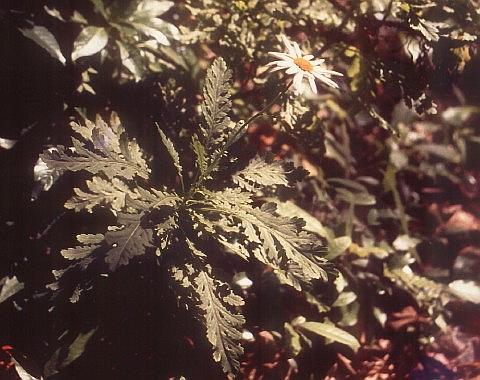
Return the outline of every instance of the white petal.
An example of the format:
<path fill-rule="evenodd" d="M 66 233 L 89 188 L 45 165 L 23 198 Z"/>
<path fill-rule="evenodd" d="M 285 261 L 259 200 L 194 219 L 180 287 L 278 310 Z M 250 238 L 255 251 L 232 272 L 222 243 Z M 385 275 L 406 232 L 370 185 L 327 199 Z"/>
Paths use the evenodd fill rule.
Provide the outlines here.
<path fill-rule="evenodd" d="M 312 73 L 315 78 L 320 79 L 324 78 L 328 78 L 329 76 L 322 73 L 321 71 L 313 70 Z"/>
<path fill-rule="evenodd" d="M 289 67 L 286 71 L 287 74 L 295 74 L 301 71 L 301 69 L 297 66 L 296 65 L 294 66 Z"/>
<path fill-rule="evenodd" d="M 317 72 L 319 74 L 329 76 L 334 75 L 339 76 L 343 76 L 343 74 L 339 72 L 331 70 L 325 69 L 319 67 L 315 67 L 313 70 L 313 72 Z"/>
<path fill-rule="evenodd" d="M 296 66 L 293 61 L 275 61 L 278 62 L 278 65 L 284 67 L 291 67 Z"/>
<path fill-rule="evenodd" d="M 297 42 L 294 42 L 293 44 L 294 50 L 295 52 L 297 57 L 302 57 L 303 55 L 303 54 Z"/>
<path fill-rule="evenodd" d="M 310 62 L 313 66 L 317 66 L 322 65 L 325 61 L 325 59 L 317 59 L 319 60 L 315 60 Z"/>
<path fill-rule="evenodd" d="M 295 56 L 296 56 L 296 53 L 294 48 L 291 43 L 286 37 L 287 36 L 281 35 L 281 38 L 288 51 L 290 55 Z"/>
<path fill-rule="evenodd" d="M 296 73 L 293 80 L 293 86 L 297 91 L 301 93 L 301 91 L 299 90 L 302 85 L 303 79 L 303 72 L 300 71 Z"/>
<path fill-rule="evenodd" d="M 333 88 L 337 89 L 339 88 L 338 84 L 331 80 L 327 78 L 324 78 L 324 80 L 320 80 L 324 82 L 329 86 Z"/>
<path fill-rule="evenodd" d="M 296 90 L 297 90 L 297 93 L 301 95 L 302 94 L 304 93 L 305 89 L 305 82 L 302 80 Z"/>
<path fill-rule="evenodd" d="M 285 67 L 278 66 L 274 68 L 269 72 L 275 72 L 281 70 L 285 70 Z"/>
<path fill-rule="evenodd" d="M 337 83 L 336 83 L 332 80 L 326 76 L 315 72 L 313 72 L 313 74 L 315 77 L 329 86 L 334 88 L 338 88 L 339 87 Z"/>
<path fill-rule="evenodd" d="M 314 78 L 312 77 L 314 76 L 308 76 L 308 81 L 311 89 L 313 93 L 318 94 L 317 89 Z"/>
<path fill-rule="evenodd" d="M 284 53 L 276 52 L 268 52 L 268 54 L 273 56 L 282 60 L 293 60 L 293 58 L 289 55 Z"/>
<path fill-rule="evenodd" d="M 294 65 L 293 62 L 281 61 L 273 61 L 266 64 L 267 66 L 271 66 L 275 65 L 286 68 L 291 66 Z"/>
<path fill-rule="evenodd" d="M 302 57 L 302 58 L 308 61 L 312 60 L 314 57 L 313 55 L 309 54 Z"/>

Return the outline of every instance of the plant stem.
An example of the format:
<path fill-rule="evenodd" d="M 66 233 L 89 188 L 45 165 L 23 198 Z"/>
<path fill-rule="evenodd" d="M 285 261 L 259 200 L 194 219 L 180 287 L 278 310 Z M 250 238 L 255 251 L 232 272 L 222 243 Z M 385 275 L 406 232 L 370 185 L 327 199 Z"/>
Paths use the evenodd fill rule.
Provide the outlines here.
<path fill-rule="evenodd" d="M 294 81 L 290 81 L 289 83 L 284 90 L 280 92 L 268 103 L 259 111 L 255 114 L 245 121 L 243 125 L 246 126 L 263 114 L 273 105 L 275 101 L 285 94 L 292 85 Z"/>
<path fill-rule="evenodd" d="M 399 212 L 400 216 L 400 220 L 401 228 L 403 233 L 409 235 L 409 231 L 408 224 L 404 207 L 400 197 L 400 195 L 398 190 L 395 186 L 391 188 L 393 196 L 395 205 Z"/>
<path fill-rule="evenodd" d="M 347 218 L 345 226 L 345 235 L 351 237 L 352 237 L 353 227 L 353 220 L 355 215 L 354 212 L 355 204 L 353 203 L 349 203 L 349 206 L 347 214 Z"/>

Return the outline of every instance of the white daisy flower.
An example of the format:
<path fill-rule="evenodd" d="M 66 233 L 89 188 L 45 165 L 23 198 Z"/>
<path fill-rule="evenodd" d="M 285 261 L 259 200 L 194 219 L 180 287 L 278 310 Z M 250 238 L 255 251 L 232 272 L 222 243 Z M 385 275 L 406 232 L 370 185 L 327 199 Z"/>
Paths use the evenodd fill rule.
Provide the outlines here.
<path fill-rule="evenodd" d="M 324 66 L 325 59 L 320 59 L 314 60 L 314 56 L 310 54 L 304 54 L 296 42 L 291 43 L 283 34 L 281 37 L 288 53 L 272 52 L 267 53 L 281 60 L 279 60 L 268 63 L 267 66 L 276 66 L 272 71 L 286 70 L 286 74 L 294 75 L 293 80 L 293 86 L 296 93 L 301 94 L 305 91 L 305 83 L 307 81 L 313 93 L 317 94 L 317 88 L 315 82 L 315 78 L 334 88 L 338 88 L 338 84 L 331 79 L 331 75 L 342 76 L 344 74 L 331 70 L 325 69 Z"/>

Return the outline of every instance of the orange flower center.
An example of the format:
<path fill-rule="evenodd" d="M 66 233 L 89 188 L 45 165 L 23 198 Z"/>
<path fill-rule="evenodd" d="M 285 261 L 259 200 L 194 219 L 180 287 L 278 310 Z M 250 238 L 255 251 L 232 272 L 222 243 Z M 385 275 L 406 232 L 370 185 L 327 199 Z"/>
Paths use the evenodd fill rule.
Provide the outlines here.
<path fill-rule="evenodd" d="M 313 69 L 313 65 L 308 61 L 303 58 L 299 57 L 294 59 L 294 62 L 298 67 L 304 71 L 311 72 Z"/>

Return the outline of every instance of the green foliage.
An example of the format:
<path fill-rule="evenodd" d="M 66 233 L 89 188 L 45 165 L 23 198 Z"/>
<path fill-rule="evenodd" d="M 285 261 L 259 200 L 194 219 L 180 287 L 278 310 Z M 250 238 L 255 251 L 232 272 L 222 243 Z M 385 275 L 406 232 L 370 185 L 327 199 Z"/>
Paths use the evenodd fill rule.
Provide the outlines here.
<path fill-rule="evenodd" d="M 20 30 L 24 36 L 30 39 L 36 43 L 41 47 L 47 51 L 54 59 L 56 59 L 65 65 L 66 60 L 61 51 L 58 43 L 54 35 L 46 28 L 42 26 L 37 26 L 33 25 L 31 29 L 28 28 Z"/>
<path fill-rule="evenodd" d="M 210 147 L 221 143 L 221 139 L 227 137 L 229 134 L 227 130 L 230 125 L 230 119 L 227 115 L 231 108 L 229 92 L 229 82 L 232 76 L 231 72 L 227 67 L 223 59 L 218 59 L 212 65 L 207 73 L 203 94 L 204 100 L 202 104 L 202 113 L 205 119 L 207 126 L 203 131 L 207 153 L 211 153 Z"/>
<path fill-rule="evenodd" d="M 299 324 L 298 328 L 307 332 L 322 336 L 332 341 L 341 343 L 346 345 L 357 351 L 360 345 L 357 339 L 351 335 L 329 323 L 311 322 L 305 322 L 300 324 Z"/>
<path fill-rule="evenodd" d="M 209 269 L 207 265 L 206 271 L 201 271 L 195 279 L 195 289 L 200 303 L 198 307 L 204 314 L 204 321 L 207 332 L 207 338 L 214 348 L 213 357 L 215 361 L 220 362 L 224 371 L 228 373 L 235 372 L 239 367 L 239 358 L 243 354 L 243 350 L 239 343 L 242 334 L 239 330 L 243 325 L 245 321 L 242 315 L 236 314 L 229 311 L 228 307 L 238 307 L 244 304 L 243 299 L 231 291 L 226 296 L 222 297 L 218 295 L 219 290 L 221 286 L 228 286 L 227 284 L 216 281 L 208 274 Z"/>
<path fill-rule="evenodd" d="M 71 122 L 71 143 L 48 148 L 40 156 L 33 170 L 37 188 L 32 194 L 34 200 L 42 190 L 48 191 L 60 176 L 61 186 L 68 186 L 64 215 L 79 219 L 77 240 L 61 250 L 61 262 L 53 261 L 55 280 L 39 293 L 51 296 L 53 316 L 63 298 L 83 308 L 83 294 L 95 293 L 100 280 L 145 278 L 145 273 L 138 273 L 136 263 L 158 266 L 170 285 L 162 288 L 162 296 L 171 291 L 178 308 L 200 323 L 206 344 L 225 373 L 236 374 L 241 365 L 244 377 L 287 378 L 296 370 L 291 363 L 294 358 L 305 375 L 310 370 L 305 362 L 320 344 L 323 351 L 361 352 L 348 366 L 362 366 L 369 346 L 388 336 L 394 346 L 399 334 L 417 347 L 403 347 L 381 356 L 393 358 L 393 352 L 428 351 L 439 334 L 454 325 L 452 302 L 480 303 L 477 268 L 479 128 L 478 91 L 468 87 L 477 70 L 480 14 L 477 0 L 92 0 L 71 8 L 59 3 L 58 9 L 45 6 L 26 13 L 0 12 L 0 18 L 16 20 L 12 24 L 20 39 L 52 64 L 59 77 L 49 95 L 60 106 L 52 115 L 42 114 L 39 120 L 56 120 L 42 144 L 63 140 L 65 120 L 84 119 L 82 123 Z M 268 51 L 284 52 L 280 35 L 297 42 L 304 53 L 324 61 L 325 69 L 341 70 L 345 76 L 338 81 L 339 89 L 319 88 L 318 94 L 306 93 L 301 97 L 289 91 L 289 73 L 280 78 L 267 72 Z M 62 349 L 54 348 L 43 375 L 53 376 L 77 359 L 94 333 L 103 333 L 102 325 L 62 332 Z M 274 360 L 285 361 L 262 364 L 253 351 L 263 352 L 266 346 L 247 346 L 250 351 L 242 357 L 247 328 L 255 332 L 254 344 L 259 344 L 264 329 L 251 300 L 272 311 L 270 332 L 278 345 Z M 38 292 L 25 296 L 28 280 L 9 272 L 0 281 L 0 301 L 41 298 Z M 113 111 L 108 121 L 97 115 L 94 122 L 87 117 L 92 111 L 104 115 L 116 108 L 129 124 L 127 129 Z M 32 242 L 43 242 L 57 219 L 41 229 Z M 249 273 L 255 284 L 240 286 L 235 279 L 239 273 Z M 0 148 L 14 152 L 16 140 L 0 137 Z M 48 248 L 64 247 L 64 237 L 56 234 Z M 289 374 L 259 373 L 289 366 Z M 416 314 L 402 319 L 402 307 L 413 309 Z M 356 367 L 351 376 L 368 376 Z M 10 224 L 6 219 L 5 235 L 10 238 Z M 395 378 L 411 377 L 411 373 L 396 374 Z M 49 266 L 46 283 L 53 281 Z M 471 368 L 455 361 L 455 368 Z M 309 173 L 292 164 L 302 163 Z M 30 129 L 21 130 L 19 141 Z M 362 348 L 354 335 L 362 336 Z M 23 302 L 13 304 L 20 311 Z"/>
<path fill-rule="evenodd" d="M 217 277 L 214 257 L 226 252 L 245 260 L 257 261 L 271 267 L 280 282 L 291 286 L 300 291 L 314 280 L 327 281 L 329 270 L 317 237 L 303 229 L 305 222 L 300 218 L 279 217 L 275 204 L 266 202 L 258 206 L 254 204 L 256 187 L 288 186 L 287 172 L 279 161 L 264 161 L 257 156 L 243 169 L 233 174 L 231 182 L 243 185 L 215 190 L 214 173 L 229 171 L 221 159 L 244 131 L 244 124 L 235 125 L 228 116 L 231 107 L 228 93 L 231 74 L 220 57 L 211 65 L 206 77 L 201 108 L 205 123 L 201 130 L 202 141 L 193 135 L 192 148 L 197 155 L 196 173 L 184 189 L 181 161 L 173 143 L 157 125 L 160 137 L 182 181 L 182 187 L 178 195 L 174 189 L 156 189 L 140 184 L 147 183 L 151 172 L 143 153 L 134 140 L 129 140 L 117 116 L 113 115 L 108 125 L 98 116 L 95 123 L 87 120 L 84 126 L 72 122 L 72 128 L 81 138 L 72 138 L 73 148 L 58 146 L 53 150 L 46 150 L 41 157 L 50 168 L 61 171 L 86 171 L 95 175 L 86 182 L 87 191 L 75 189 L 75 195 L 66 202 L 65 207 L 77 212 L 86 211 L 93 213 L 102 208 L 110 210 L 116 219 L 115 225 L 109 226 L 103 234 L 78 234 L 79 246 L 62 250 L 62 255 L 75 263 L 58 273 L 59 287 L 62 283 L 61 277 L 74 268 L 86 269 L 93 261 L 103 259 L 110 271 L 116 271 L 120 266 L 128 265 L 135 257 L 155 252 L 163 259 L 159 262 L 192 296 L 188 299 L 205 325 L 207 339 L 212 344 L 214 361 L 220 362 L 225 372 L 233 373 L 238 370 L 240 357 L 243 351 L 240 342 L 244 318 L 240 313 L 243 299 L 231 291 L 229 283 Z M 162 217 L 152 218 L 154 212 Z"/>
<path fill-rule="evenodd" d="M 179 31 L 174 25 L 160 18 L 165 13 L 175 4 L 171 1 L 151 0 L 137 0 L 123 4 L 116 2 L 105 2 L 101 0 L 91 0 L 94 15 L 89 15 L 99 25 L 91 25 L 91 21 L 77 10 L 66 19 L 57 9 L 45 7 L 47 13 L 64 23 L 77 24 L 81 29 L 72 45 L 71 61 L 75 63 L 99 53 L 115 61 L 118 56 L 123 76 L 138 81 L 150 72 L 159 72 L 167 66 L 172 66 L 171 61 L 184 63 L 180 57 L 169 47 L 172 42 L 179 39 Z M 60 61 L 64 66 L 67 62 L 54 35 L 46 27 L 33 25 L 32 28 L 26 28 L 21 30 L 26 37 L 31 39 L 44 49 L 54 58 Z"/>
<path fill-rule="evenodd" d="M 257 156 L 249 162 L 248 166 L 234 175 L 232 179 L 235 184 L 247 190 L 252 191 L 257 187 L 269 187 L 282 185 L 284 186 L 288 185 L 288 178 L 287 180 L 285 169 L 280 162 L 274 161 L 269 163 Z"/>
<path fill-rule="evenodd" d="M 104 49 L 104 48 L 108 42 L 108 34 L 104 28 L 92 26 L 88 26 L 82 30 L 77 38 L 74 43 L 72 55 L 71 57 L 73 62 L 79 58 L 93 55 Z"/>
<path fill-rule="evenodd" d="M 45 365 L 44 370 L 45 376 L 50 377 L 60 372 L 64 368 L 66 367 L 83 354 L 86 346 L 89 341 L 95 333 L 97 329 L 96 328 L 84 333 L 80 333 L 74 340 L 68 348 L 66 355 L 60 348 L 56 351 Z"/>
<path fill-rule="evenodd" d="M 135 141 L 129 141 L 117 115 L 112 115 L 110 124 L 105 123 L 99 116 L 96 122 L 87 121 L 85 126 L 73 123 L 71 128 L 82 137 L 83 142 L 72 136 L 72 148 L 68 149 L 63 146 L 57 146 L 55 150 L 46 150 L 40 158 L 52 169 L 76 171 L 85 170 L 93 174 L 103 173 L 109 179 L 119 176 L 130 180 L 137 176 L 148 180 L 149 172 L 146 162 L 142 157 L 140 149 Z"/>

